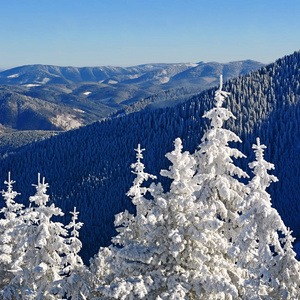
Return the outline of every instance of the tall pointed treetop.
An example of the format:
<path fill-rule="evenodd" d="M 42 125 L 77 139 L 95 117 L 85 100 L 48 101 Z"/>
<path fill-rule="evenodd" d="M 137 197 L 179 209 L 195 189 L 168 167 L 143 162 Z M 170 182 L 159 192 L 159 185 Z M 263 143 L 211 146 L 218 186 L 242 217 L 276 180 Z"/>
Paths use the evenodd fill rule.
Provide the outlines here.
<path fill-rule="evenodd" d="M 35 203 L 38 206 L 46 205 L 46 204 L 49 200 L 49 195 L 46 194 L 47 188 L 49 187 L 48 183 L 45 183 L 45 177 L 43 177 L 42 183 L 40 180 L 40 173 L 38 173 L 38 184 L 36 185 L 34 184 L 32 185 L 36 187 L 36 193 L 35 195 L 30 197 L 29 199 L 30 201 Z"/>
<path fill-rule="evenodd" d="M 222 92 L 223 78 L 221 74 L 220 77 L 220 85 L 219 89 L 215 92 L 215 104 L 217 107 L 221 107 L 226 96 L 227 97 L 230 93 L 223 91 Z"/>
<path fill-rule="evenodd" d="M 274 164 L 268 162 L 264 160 L 264 151 L 267 147 L 264 145 L 260 143 L 260 139 L 258 137 L 256 141 L 257 143 L 252 146 L 253 150 L 254 149 L 256 160 L 250 163 L 249 162 L 249 167 L 252 169 L 255 176 L 250 184 L 254 189 L 255 185 L 256 187 L 260 187 L 261 190 L 265 190 L 270 184 L 272 182 L 277 182 L 278 178 L 277 177 L 273 175 L 269 175 L 267 171 L 270 170 L 274 169 Z"/>
<path fill-rule="evenodd" d="M 4 190 L 1 192 L 6 203 L 7 209 L 10 211 L 15 211 L 20 209 L 24 206 L 23 205 L 15 203 L 14 199 L 17 195 L 21 195 L 15 191 L 13 191 L 13 184 L 16 182 L 10 179 L 12 178 L 10 177 L 11 173 L 9 171 L 8 174 L 8 178 L 7 182 L 5 179 L 4 184 L 8 185 L 7 186 L 7 191 L 4 191 Z"/>
<path fill-rule="evenodd" d="M 144 181 L 148 180 L 149 178 L 154 179 L 156 179 L 156 176 L 149 174 L 144 172 L 145 167 L 143 163 L 142 164 L 141 159 L 143 159 L 143 155 L 142 152 L 146 150 L 141 148 L 139 143 L 137 149 L 135 149 L 136 153 L 137 162 L 132 164 L 131 163 L 132 173 L 137 175 L 133 182 L 133 185 L 128 192 L 127 195 L 128 196 L 132 197 L 132 201 L 136 206 L 140 199 L 148 190 L 147 188 L 140 186 L 142 185 Z"/>
<path fill-rule="evenodd" d="M 211 128 L 206 131 L 202 139 L 202 144 L 200 144 L 200 150 L 196 156 L 198 156 L 198 164 L 200 173 L 217 174 L 225 174 L 236 175 L 239 177 L 250 177 L 243 171 L 234 165 L 231 157 L 241 158 L 246 156 L 237 149 L 230 148 L 228 145 L 229 142 L 241 142 L 240 138 L 233 132 L 223 127 L 224 122 L 231 118 L 236 119 L 234 115 L 226 108 L 222 106 L 224 100 L 230 93 L 222 91 L 222 75 L 220 78 L 220 87 L 215 93 L 215 106 L 204 114 L 202 118 L 208 118 L 210 121 Z"/>
<path fill-rule="evenodd" d="M 135 205 L 136 210 L 136 214 L 135 216 L 127 211 L 119 213 L 120 214 L 115 215 L 115 222 L 116 230 L 120 233 L 112 239 L 113 243 L 116 244 L 125 245 L 131 243 L 128 241 L 134 240 L 134 244 L 138 240 L 142 230 L 142 225 L 144 221 L 144 216 L 148 213 L 149 208 L 152 204 L 152 200 L 148 200 L 145 196 L 147 192 L 151 192 L 151 188 L 143 185 L 149 178 L 156 179 L 156 176 L 152 175 L 148 173 L 144 172 L 145 167 L 141 160 L 143 159 L 142 152 L 146 150 L 141 148 L 139 143 L 136 150 L 136 157 L 137 161 L 131 165 L 132 170 L 131 172 L 136 175 L 132 185 L 126 195 L 131 198 L 132 203 Z"/>
<path fill-rule="evenodd" d="M 207 118 L 211 120 L 211 124 L 212 128 L 220 128 L 223 126 L 223 122 L 228 120 L 230 118 L 234 118 L 235 120 L 235 116 L 227 109 L 222 107 L 222 105 L 225 99 L 230 93 L 223 91 L 222 90 L 222 74 L 220 77 L 220 85 L 219 89 L 215 92 L 215 99 L 214 97 L 215 103 L 215 107 L 204 114 L 203 118 Z"/>
<path fill-rule="evenodd" d="M 69 213 L 72 215 L 72 219 L 69 225 L 66 226 L 67 229 L 72 229 L 71 234 L 71 236 L 75 237 L 79 237 L 79 233 L 78 231 L 83 225 L 83 223 L 81 222 L 76 223 L 76 221 L 78 218 L 79 213 L 80 212 L 76 211 L 76 207 L 74 207 L 74 211 Z"/>

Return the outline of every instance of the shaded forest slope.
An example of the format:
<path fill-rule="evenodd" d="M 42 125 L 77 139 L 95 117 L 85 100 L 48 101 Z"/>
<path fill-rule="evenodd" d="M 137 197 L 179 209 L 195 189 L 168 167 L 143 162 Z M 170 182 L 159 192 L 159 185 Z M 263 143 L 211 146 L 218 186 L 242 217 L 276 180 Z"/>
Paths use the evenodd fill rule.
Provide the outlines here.
<path fill-rule="evenodd" d="M 168 164 L 165 153 L 171 150 L 174 138 L 179 137 L 183 140 L 184 149 L 193 152 L 200 141 L 207 124 L 202 116 L 212 105 L 214 89 L 210 89 L 175 107 L 135 113 L 122 117 L 98 122 L 80 129 L 67 132 L 30 146 L 15 154 L 4 158 L 1 165 L 2 182 L 6 177 L 7 172 L 11 171 L 16 182 L 15 189 L 23 194 L 17 198 L 22 202 L 28 201 L 28 197 L 35 192 L 31 184 L 36 183 L 38 171 L 49 182 L 51 199 L 65 212 L 64 222 L 69 222 L 69 213 L 75 205 L 80 212 L 80 218 L 85 224 L 81 231 L 83 246 L 82 255 L 86 262 L 90 256 L 97 252 L 100 245 L 108 245 L 114 233 L 113 223 L 115 214 L 127 208 L 132 211 L 130 200 L 125 195 L 131 185 L 133 177 L 130 171 L 130 164 L 136 160 L 134 150 L 139 142 L 145 149 L 144 160 L 147 172 L 157 175 L 160 169 L 167 168 Z M 258 135 L 268 147 L 265 159 L 275 164 L 274 174 L 281 180 L 272 186 L 270 190 L 274 205 L 281 215 L 287 226 L 291 227 L 298 240 L 300 239 L 299 213 L 300 207 L 299 201 L 300 179 L 299 173 L 300 121 L 300 52 L 296 52 L 254 72 L 228 81 L 224 85 L 223 89 L 232 93 L 225 104 L 236 116 L 236 120 L 225 125 L 240 136 L 243 142 L 239 147 L 248 158 L 238 162 L 250 174 L 246 164 L 253 159 L 251 146 Z"/>

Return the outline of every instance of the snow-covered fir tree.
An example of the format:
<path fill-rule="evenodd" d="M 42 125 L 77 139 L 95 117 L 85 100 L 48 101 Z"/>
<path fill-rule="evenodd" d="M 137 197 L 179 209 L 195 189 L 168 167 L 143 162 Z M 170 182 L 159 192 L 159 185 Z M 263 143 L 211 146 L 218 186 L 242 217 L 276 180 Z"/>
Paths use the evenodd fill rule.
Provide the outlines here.
<path fill-rule="evenodd" d="M 90 259 L 90 265 L 89 269 L 91 273 L 91 278 L 90 276 L 89 284 L 91 295 L 91 299 L 101 299 L 101 296 L 103 296 L 102 289 L 103 286 L 108 285 L 112 281 L 115 276 L 112 272 L 112 268 L 113 264 L 114 256 L 111 250 L 111 247 L 101 247 L 96 255 Z"/>
<path fill-rule="evenodd" d="M 132 173 L 136 174 L 133 184 L 127 194 L 132 200 L 136 207 L 136 215 L 132 214 L 127 211 L 120 213 L 115 216 L 115 224 L 118 235 L 112 239 L 113 243 L 123 247 L 113 246 L 106 248 L 100 248 L 99 253 L 92 259 L 90 268 L 95 276 L 97 276 L 99 285 L 96 296 L 105 296 L 110 298 L 123 299 L 133 297 L 143 298 L 147 293 L 143 285 L 144 283 L 140 274 L 149 260 L 151 260 L 152 252 L 148 249 L 145 237 L 145 230 L 146 218 L 153 204 L 145 196 L 148 192 L 152 192 L 157 187 L 153 184 L 149 187 L 142 186 L 144 182 L 150 178 L 155 179 L 156 177 L 143 171 L 145 168 L 141 160 L 143 157 L 142 152 L 146 149 L 141 149 L 139 144 L 137 149 L 135 149 L 136 153 L 137 162 L 131 165 Z M 158 189 L 161 190 L 160 184 Z"/>
<path fill-rule="evenodd" d="M 112 240 L 114 244 L 124 245 L 129 246 L 130 240 L 134 243 L 141 239 L 143 232 L 139 232 L 142 230 L 145 217 L 152 205 L 152 201 L 144 197 L 151 189 L 147 187 L 143 186 L 143 183 L 149 179 L 156 179 L 156 176 L 149 174 L 144 171 L 145 167 L 141 160 L 144 158 L 142 153 L 146 150 L 141 148 L 139 143 L 137 149 L 135 149 L 136 153 L 137 162 L 132 164 L 131 167 L 133 169 L 132 173 L 136 175 L 132 186 L 127 193 L 127 196 L 131 198 L 132 203 L 136 206 L 136 215 L 131 214 L 126 210 L 120 213 L 115 216 L 115 223 L 116 229 L 119 234 L 115 237 Z"/>
<path fill-rule="evenodd" d="M 229 258 L 226 252 L 228 241 L 219 231 L 224 223 L 216 217 L 217 210 L 215 205 L 210 205 L 210 201 L 200 200 L 196 197 L 200 194 L 207 177 L 207 174 L 195 174 L 196 166 L 196 159 L 187 152 L 182 152 L 182 145 L 181 141 L 178 137 L 175 141 L 175 150 L 165 156 L 172 162 L 169 171 L 162 170 L 161 175 L 166 176 L 172 179 L 170 190 L 166 195 L 166 208 L 163 213 L 164 217 L 167 221 L 164 225 L 165 232 L 161 236 L 165 235 L 169 238 L 165 244 L 162 239 L 160 243 L 167 248 L 168 258 L 165 264 L 166 270 L 171 269 L 171 272 L 165 272 L 167 285 L 167 290 L 161 294 L 161 298 L 166 299 L 239 299 L 244 291 L 242 290 L 244 270 L 236 266 L 235 262 Z"/>
<path fill-rule="evenodd" d="M 4 295 L 8 295 L 12 296 L 17 293 L 9 285 L 13 277 L 13 270 L 14 268 L 12 263 L 18 254 L 17 248 L 17 244 L 20 237 L 18 234 L 18 227 L 21 226 L 22 222 L 21 218 L 19 216 L 24 205 L 16 203 L 14 199 L 19 193 L 13 190 L 13 184 L 16 182 L 11 179 L 11 175 L 9 171 L 8 176 L 8 180 L 3 182 L 7 186 L 7 190 L 1 192 L 5 202 L 5 206 L 1 209 L 0 213 L 2 213 L 4 218 L 0 219 L 0 287 L 1 295 L 4 299 Z"/>
<path fill-rule="evenodd" d="M 207 201 L 210 206 L 216 207 L 216 216 L 223 221 L 223 226 L 218 230 L 224 233 L 228 241 L 234 241 L 235 237 L 236 220 L 239 216 L 238 213 L 243 205 L 247 190 L 246 186 L 235 178 L 237 177 L 249 177 L 246 173 L 234 164 L 232 158 L 241 158 L 246 156 L 238 150 L 229 146 L 228 142 L 241 142 L 240 138 L 230 130 L 223 128 L 224 122 L 231 118 L 235 118 L 231 112 L 226 108 L 222 107 L 224 98 L 230 94 L 222 90 L 222 75 L 220 78 L 220 87 L 215 93 L 215 105 L 212 109 L 205 113 L 203 117 L 210 119 L 210 128 L 205 132 L 198 150 L 194 153 L 197 163 L 197 169 L 198 173 L 207 175 L 198 196 L 199 200 L 203 201 Z"/>
<path fill-rule="evenodd" d="M 260 139 L 257 137 L 257 144 L 253 144 L 256 160 L 248 165 L 253 171 L 254 177 L 249 183 L 250 192 L 243 211 L 238 220 L 240 229 L 240 232 L 230 253 L 237 258 L 238 265 L 246 268 L 249 272 L 249 279 L 247 283 L 248 293 L 249 299 L 255 299 L 264 299 L 269 296 L 272 299 L 299 299 L 300 295 L 300 268 L 299 263 L 295 258 L 296 254 L 292 249 L 292 239 L 290 230 L 284 224 L 276 209 L 272 207 L 271 198 L 266 189 L 273 182 L 279 181 L 276 176 L 268 174 L 268 171 L 274 169 L 274 165 L 264 160 L 264 150 L 266 146 L 260 143 Z"/>
<path fill-rule="evenodd" d="M 209 207 L 209 202 L 198 201 L 196 196 L 201 188 L 203 175 L 195 175 L 196 161 L 189 152 L 182 152 L 182 142 L 178 137 L 175 141 L 175 150 L 165 155 L 173 163 L 168 170 L 161 170 L 162 176 L 167 176 L 173 180 L 169 192 L 164 193 L 160 185 L 151 185 L 149 190 L 153 198 L 151 205 L 142 206 L 140 217 L 142 221 L 135 222 L 135 216 L 131 216 L 130 223 L 131 230 L 127 233 L 128 222 L 124 223 L 121 233 L 126 232 L 126 239 L 122 239 L 122 248 L 112 247 L 104 252 L 103 248 L 97 258 L 98 262 L 107 269 L 111 267 L 111 273 L 102 281 L 103 286 L 99 288 L 100 295 L 115 299 L 239 299 L 244 271 L 236 266 L 235 262 L 226 253 L 227 247 L 227 241 L 224 235 L 219 234 L 218 230 L 224 223 L 216 218 L 216 206 Z M 128 233 L 139 232 L 139 237 Z"/>
<path fill-rule="evenodd" d="M 126 210 L 116 215 L 115 220 L 116 231 L 118 232 L 117 236 L 112 239 L 113 244 L 118 245 L 117 247 L 113 246 L 106 248 L 100 248 L 98 255 L 94 258 L 98 265 L 94 270 L 99 282 L 104 286 L 107 285 L 103 292 L 107 295 L 111 295 L 111 283 L 116 277 L 118 281 L 126 279 L 131 272 L 136 272 L 137 266 L 131 266 L 138 254 L 137 252 L 141 253 L 142 258 L 138 258 L 143 262 L 137 261 L 136 265 L 142 265 L 144 261 L 151 258 L 151 254 L 148 250 L 145 244 L 145 238 L 144 227 L 146 216 L 153 205 L 152 200 L 147 199 L 146 194 L 152 193 L 154 189 L 161 189 L 159 184 L 157 188 L 153 183 L 148 187 L 145 186 L 145 181 L 152 179 L 156 179 L 156 176 L 150 174 L 144 171 L 145 167 L 142 162 L 144 149 L 139 144 L 136 150 L 136 157 L 137 161 L 131 165 L 132 173 L 136 175 L 132 186 L 127 193 L 136 208 L 136 214 L 131 214 Z M 118 289 L 113 288 L 115 292 Z M 130 295 L 130 288 L 128 290 Z M 118 293 L 113 292 L 117 295 Z"/>
<path fill-rule="evenodd" d="M 67 232 L 62 223 L 50 221 L 53 216 L 62 216 L 63 212 L 53 204 L 46 206 L 49 201 L 49 197 L 46 193 L 48 186 L 44 178 L 40 181 L 40 174 L 38 174 L 38 185 L 32 185 L 36 187 L 36 194 L 29 198 L 30 202 L 36 206 L 28 208 L 22 217 L 25 222 L 22 229 L 23 235 L 23 239 L 18 246 L 22 253 L 13 263 L 18 271 L 12 281 L 13 284 L 18 286 L 21 299 L 35 300 L 42 299 L 59 299 L 50 294 L 49 292 L 54 281 L 61 279 L 60 271 L 61 269 L 61 254 L 65 253 L 65 238 Z"/>
<path fill-rule="evenodd" d="M 64 276 L 62 279 L 57 281 L 53 283 L 52 293 L 58 296 L 63 299 L 80 300 L 84 300 L 88 299 L 90 294 L 89 287 L 90 273 L 88 269 L 84 264 L 81 258 L 78 254 L 82 247 L 82 243 L 79 239 L 79 229 L 83 226 L 83 222 L 77 222 L 79 212 L 76 211 L 76 207 L 74 207 L 74 211 L 69 213 L 73 214 L 72 215 L 72 220 L 65 228 L 71 231 L 71 236 L 65 240 L 66 244 L 65 256 L 63 256 L 61 263 L 63 267 L 60 275 Z"/>

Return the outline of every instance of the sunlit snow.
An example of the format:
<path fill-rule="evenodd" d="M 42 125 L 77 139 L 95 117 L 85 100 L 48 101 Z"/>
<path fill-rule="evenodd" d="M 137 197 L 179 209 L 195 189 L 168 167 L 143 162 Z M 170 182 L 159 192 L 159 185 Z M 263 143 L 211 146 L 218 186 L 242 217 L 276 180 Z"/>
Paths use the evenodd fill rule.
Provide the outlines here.
<path fill-rule="evenodd" d="M 45 84 L 50 81 L 50 78 L 44 78 L 41 83 L 41 84 Z"/>
<path fill-rule="evenodd" d="M 21 76 L 18 74 L 14 74 L 12 75 L 6 77 L 8 78 L 15 78 Z"/>
<path fill-rule="evenodd" d="M 140 77 L 144 74 L 137 74 L 133 75 L 129 75 L 129 77 L 128 75 L 129 79 L 135 79 Z"/>
<path fill-rule="evenodd" d="M 61 128 L 65 130 L 69 130 L 80 127 L 82 124 L 81 125 L 80 121 L 76 120 L 76 116 L 69 114 L 60 114 L 62 115 L 58 115 L 50 120 L 54 125 Z"/>
<path fill-rule="evenodd" d="M 195 67 L 197 67 L 199 65 L 195 63 L 187 63 L 186 66 Z"/>
<path fill-rule="evenodd" d="M 41 86 L 41 84 L 25 84 L 22 86 L 29 87 L 34 87 Z"/>
<path fill-rule="evenodd" d="M 77 108 L 74 108 L 73 110 L 81 113 L 85 113 L 86 112 L 82 110 Z"/>
<path fill-rule="evenodd" d="M 160 81 L 162 84 L 169 82 L 170 78 L 166 76 L 166 77 L 161 78 Z"/>
<path fill-rule="evenodd" d="M 108 83 L 111 84 L 117 84 L 119 82 L 114 80 L 109 80 Z"/>

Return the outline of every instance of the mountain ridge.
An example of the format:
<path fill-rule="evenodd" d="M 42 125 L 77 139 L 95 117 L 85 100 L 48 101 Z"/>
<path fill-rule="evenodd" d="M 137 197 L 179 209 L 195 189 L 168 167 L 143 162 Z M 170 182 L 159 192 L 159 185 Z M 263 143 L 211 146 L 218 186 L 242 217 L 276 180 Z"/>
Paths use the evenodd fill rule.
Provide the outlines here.
<path fill-rule="evenodd" d="M 18 67 L 0 72 L 0 124 L 7 126 L 7 132 L 11 129 L 20 130 L 68 130 L 100 120 L 120 110 L 140 101 L 155 96 L 156 102 L 165 102 L 160 106 L 171 106 L 177 104 L 184 94 L 192 95 L 208 87 L 215 85 L 220 74 L 225 68 L 232 70 L 224 74 L 225 79 L 260 67 L 261 63 L 248 60 L 224 64 L 214 63 L 203 63 L 199 64 L 189 63 L 167 64 L 148 64 L 130 67 L 63 67 L 37 64 Z M 27 122 L 18 114 L 19 110 L 14 110 L 13 107 L 23 105 L 27 98 L 36 105 L 30 105 L 30 111 L 27 115 Z M 210 69 L 209 79 L 206 77 L 204 66 Z M 40 107 L 53 107 L 52 110 L 41 110 Z M 145 105 L 136 105 L 134 109 L 142 109 Z M 35 120 L 44 119 L 43 126 Z M 5 115 L 13 116 L 11 120 L 6 120 Z M 163 91 L 170 91 L 161 97 Z M 11 99 L 11 104 L 7 104 L 8 99 Z M 24 114 L 22 108 L 19 114 Z M 171 96 L 165 98 L 167 94 Z M 192 76 L 189 72 L 193 72 Z"/>
<path fill-rule="evenodd" d="M 57 77 L 57 76 L 61 77 L 62 83 L 69 83 L 90 82 L 98 82 L 102 80 L 121 78 L 117 76 L 143 75 L 148 72 L 152 72 L 156 70 L 164 70 L 164 68 L 173 68 L 173 73 L 177 74 L 176 68 L 178 68 L 180 73 L 181 68 L 191 69 L 200 66 L 209 65 L 227 66 L 227 65 L 247 64 L 251 63 L 254 65 L 264 66 L 262 63 L 252 60 L 245 60 L 243 61 L 237 61 L 225 63 L 211 62 L 187 63 L 158 63 L 148 64 L 126 67 L 111 66 L 85 67 L 61 66 L 37 64 L 20 66 L 0 72 L 0 84 L 51 84 L 51 78 L 44 77 L 50 80 L 45 81 L 41 80 L 40 76 L 45 73 L 45 76 L 50 75 Z M 26 74 L 31 75 L 21 81 L 19 78 Z M 253 67 L 249 66 L 248 71 Z M 127 78 L 130 79 L 134 80 L 136 78 Z M 226 79 L 226 75 L 223 77 Z M 120 81 L 121 83 L 124 79 Z"/>
<path fill-rule="evenodd" d="M 173 141 L 178 137 L 182 138 L 184 150 L 195 151 L 208 124 L 202 117 L 206 111 L 212 107 L 215 88 L 211 88 L 192 97 L 185 102 L 173 107 L 138 112 L 97 122 L 50 138 L 24 148 L 16 154 L 7 156 L 1 161 L 1 175 L 11 171 L 16 184 L 16 190 L 23 192 L 20 201 L 26 202 L 32 193 L 31 184 L 35 182 L 38 171 L 45 177 L 50 186 L 49 190 L 51 199 L 66 212 L 76 206 L 80 212 L 81 219 L 85 224 L 82 230 L 83 254 L 85 261 L 95 253 L 100 245 L 109 245 L 111 237 L 115 234 L 113 223 L 115 214 L 126 209 L 133 212 L 133 208 L 126 194 L 134 178 L 130 171 L 130 165 L 135 161 L 134 150 L 139 143 L 145 148 L 144 161 L 147 172 L 159 176 L 159 170 L 168 168 L 168 163 L 164 155 L 171 150 Z M 224 83 L 223 89 L 231 93 L 224 104 L 236 116 L 236 120 L 227 122 L 226 126 L 239 135 L 243 143 L 237 147 L 249 157 L 238 162 L 251 175 L 247 163 L 253 160 L 252 144 L 258 135 L 267 148 L 265 159 L 275 164 L 275 174 L 279 179 L 279 183 L 273 184 L 270 189 L 273 205 L 279 212 L 287 225 L 293 229 L 297 240 L 300 240 L 299 222 L 300 208 L 298 198 L 300 161 L 298 145 L 300 145 L 300 125 L 298 121 L 300 117 L 300 52 L 296 52 L 271 64 L 251 73 L 231 79 Z M 66 216 L 62 219 L 66 224 L 70 217 Z"/>

